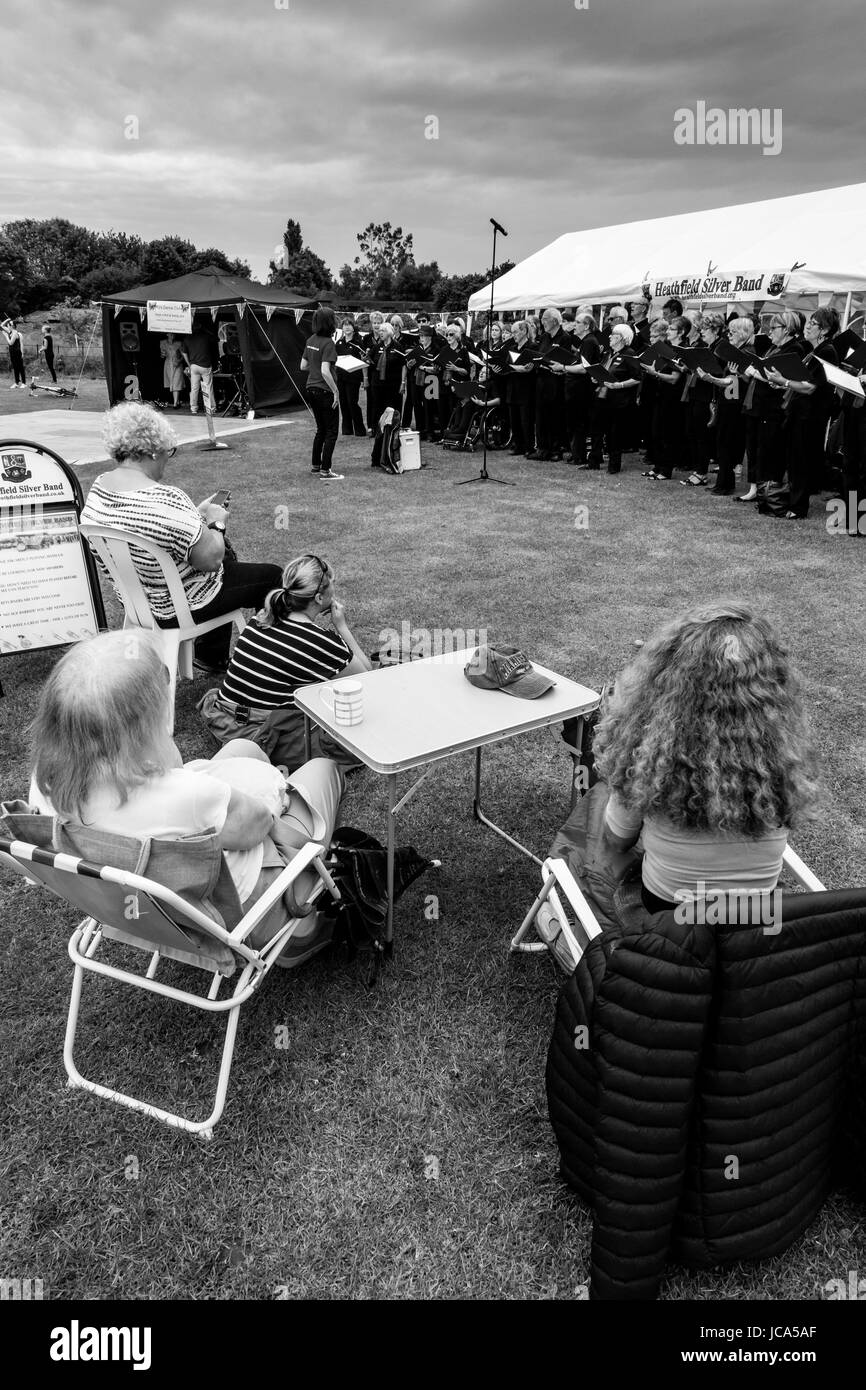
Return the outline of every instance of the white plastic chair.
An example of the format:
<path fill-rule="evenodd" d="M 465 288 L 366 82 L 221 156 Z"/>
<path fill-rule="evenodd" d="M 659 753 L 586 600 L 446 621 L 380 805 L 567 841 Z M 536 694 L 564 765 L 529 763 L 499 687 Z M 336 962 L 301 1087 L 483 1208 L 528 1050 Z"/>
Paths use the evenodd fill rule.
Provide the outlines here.
<path fill-rule="evenodd" d="M 124 628 L 144 630 L 149 633 L 170 674 L 171 731 L 173 731 L 175 696 L 178 671 L 186 679 L 193 679 L 193 643 L 195 639 L 224 624 L 235 623 L 240 633 L 247 623 L 240 608 L 198 624 L 194 622 L 176 563 L 167 552 L 149 540 L 122 530 L 83 523 L 80 530 L 106 569 L 120 596 L 125 612 Z M 178 621 L 178 628 L 162 628 L 156 622 L 130 552 L 130 546 L 148 552 L 160 565 Z"/>
<path fill-rule="evenodd" d="M 326 846 L 309 841 L 230 932 L 192 901 L 144 876 L 42 848 L 25 841 L 0 838 L 0 864 L 18 871 L 80 909 L 86 900 L 99 915 L 88 915 L 80 922 L 69 941 L 68 950 L 75 967 L 64 1046 L 64 1062 L 70 1087 L 78 1087 L 208 1140 L 224 1109 L 241 1007 L 255 994 L 295 932 L 302 918 L 288 918 L 258 950 L 246 943 L 252 932 L 306 869 L 312 868 L 318 876 L 304 903 L 308 907 L 327 890 L 336 901 L 341 895 L 325 865 Z M 85 1078 L 74 1063 L 73 1050 L 85 971 L 212 1013 L 228 1014 L 214 1105 L 206 1119 L 195 1121 Z M 155 977 L 163 959 L 172 959 L 208 973 L 212 978 L 206 994 L 160 982 Z M 114 941 L 150 955 L 139 970 L 96 958 L 105 941 Z M 218 997 L 223 983 L 241 969 L 235 987 L 223 998 Z"/>
<path fill-rule="evenodd" d="M 589 942 L 603 932 L 590 904 L 565 861 L 561 859 L 547 858 L 541 868 L 544 885 L 528 911 L 510 945 L 511 952 L 533 952 L 548 950 L 559 965 L 569 974 L 577 967 Z M 786 846 L 783 857 L 783 866 L 799 886 L 809 892 L 824 892 L 826 887 L 790 847 Z M 557 892 L 558 887 L 562 891 L 574 916 L 574 924 L 569 920 Z M 525 938 L 534 926 L 540 941 L 527 942 Z"/>

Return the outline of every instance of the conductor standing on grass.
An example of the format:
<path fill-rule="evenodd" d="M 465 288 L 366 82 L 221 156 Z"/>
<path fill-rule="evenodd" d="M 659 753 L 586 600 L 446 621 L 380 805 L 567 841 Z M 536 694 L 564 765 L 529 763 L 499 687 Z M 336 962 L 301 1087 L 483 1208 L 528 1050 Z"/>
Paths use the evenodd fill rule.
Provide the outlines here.
<path fill-rule="evenodd" d="M 343 476 L 332 471 L 331 462 L 339 430 L 339 388 L 334 374 L 337 352 L 334 337 L 337 328 L 333 310 L 320 308 L 313 314 L 313 333 L 306 342 L 300 368 L 307 372 L 307 392 L 317 428 L 313 442 L 311 472 L 323 481 L 342 480 Z"/>

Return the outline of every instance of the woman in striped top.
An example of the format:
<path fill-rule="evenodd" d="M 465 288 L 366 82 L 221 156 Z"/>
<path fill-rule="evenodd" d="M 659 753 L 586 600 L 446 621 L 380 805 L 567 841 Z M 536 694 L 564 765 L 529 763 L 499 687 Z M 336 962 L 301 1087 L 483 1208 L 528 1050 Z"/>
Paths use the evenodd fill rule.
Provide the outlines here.
<path fill-rule="evenodd" d="M 154 408 L 133 402 L 116 406 L 108 412 L 103 435 L 109 453 L 116 461 L 115 468 L 95 479 L 80 518 L 90 524 L 116 528 L 151 541 L 167 552 L 176 563 L 194 622 L 199 623 L 239 608 L 258 608 L 269 591 L 281 581 L 278 565 L 239 562 L 226 540 L 227 510 L 208 498 L 197 507 L 181 489 L 162 482 L 166 467 L 177 447 L 177 436 Z M 176 628 L 177 618 L 160 566 L 146 551 L 130 546 L 130 554 L 158 625 Z M 195 641 L 195 665 L 209 674 L 221 674 L 227 667 L 232 625 L 224 624 Z"/>
<path fill-rule="evenodd" d="M 210 690 L 197 707 L 219 743 L 239 737 L 251 739 L 266 752 L 272 762 L 292 772 L 306 761 L 303 716 L 295 704 L 294 691 L 301 686 L 370 670 L 372 665 L 349 630 L 342 602 L 335 597 L 333 568 L 317 556 L 305 555 L 290 561 L 281 575 L 281 585 L 267 595 L 262 609 L 239 637 L 222 687 Z M 345 767 L 355 767 L 359 764 L 321 730 L 313 728 L 311 757 L 330 757 Z M 330 626 L 322 624 L 330 616 Z"/>

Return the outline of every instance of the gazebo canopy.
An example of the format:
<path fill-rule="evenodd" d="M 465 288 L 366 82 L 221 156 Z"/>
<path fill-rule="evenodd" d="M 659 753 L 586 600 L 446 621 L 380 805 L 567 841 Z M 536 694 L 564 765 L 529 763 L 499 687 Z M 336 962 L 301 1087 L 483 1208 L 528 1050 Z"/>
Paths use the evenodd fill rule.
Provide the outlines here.
<path fill-rule="evenodd" d="M 196 307 L 213 307 L 244 303 L 291 308 L 314 308 L 319 300 L 296 296 L 277 286 L 266 286 L 254 281 L 228 275 L 213 265 L 200 271 L 187 274 L 170 280 L 137 287 L 112 295 L 103 296 L 103 302 L 115 305 L 144 305 L 150 300 L 189 302 Z"/>
<path fill-rule="evenodd" d="M 499 277 L 493 284 L 493 310 L 572 306 L 639 298 L 646 286 L 654 298 L 671 295 L 683 299 L 764 299 L 775 293 L 801 294 L 866 290 L 866 183 L 565 234 Z M 490 283 L 469 298 L 470 312 L 490 308 Z"/>

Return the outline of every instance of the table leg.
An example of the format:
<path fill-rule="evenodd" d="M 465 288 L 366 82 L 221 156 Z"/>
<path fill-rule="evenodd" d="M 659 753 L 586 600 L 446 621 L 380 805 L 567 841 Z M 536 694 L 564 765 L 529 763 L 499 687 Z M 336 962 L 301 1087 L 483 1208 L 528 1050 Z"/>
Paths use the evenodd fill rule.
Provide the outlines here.
<path fill-rule="evenodd" d="M 509 835 L 486 816 L 483 811 L 481 805 L 482 759 L 483 750 L 480 745 L 476 750 L 475 783 L 473 805 L 474 817 L 481 822 L 502 838 L 537 864 L 541 865 L 543 861 L 524 845 Z"/>
<path fill-rule="evenodd" d="M 389 774 L 388 779 L 387 871 L 387 899 L 388 903 L 385 945 L 385 954 L 390 957 L 393 953 L 394 884 L 396 815 L 397 774 Z"/>
<path fill-rule="evenodd" d="M 305 712 L 304 717 L 304 734 L 305 756 L 305 761 L 309 762 L 312 756 L 311 745 L 311 722 L 309 717 Z"/>

